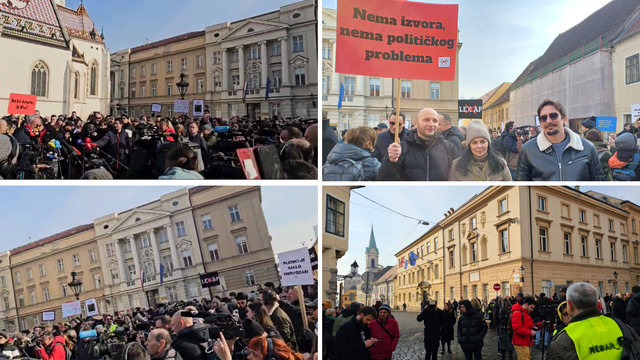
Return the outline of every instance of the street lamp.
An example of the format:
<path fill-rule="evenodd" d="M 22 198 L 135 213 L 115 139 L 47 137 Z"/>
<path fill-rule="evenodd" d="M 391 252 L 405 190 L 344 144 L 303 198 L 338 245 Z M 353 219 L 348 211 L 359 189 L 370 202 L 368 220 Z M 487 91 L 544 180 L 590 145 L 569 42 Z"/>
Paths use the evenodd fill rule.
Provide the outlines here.
<path fill-rule="evenodd" d="M 609 279 L 608 281 L 609 283 L 616 282 L 618 278 L 618 274 L 617 271 L 614 271 L 613 275 L 614 277 L 613 281 L 612 279 Z"/>
<path fill-rule="evenodd" d="M 524 279 L 525 269 L 522 265 L 519 269 L 520 273 L 520 282 L 523 283 L 524 283 Z"/>
<path fill-rule="evenodd" d="M 351 273 L 353 274 L 357 274 L 358 272 L 359 267 L 356 261 L 354 259 L 354 263 L 352 264 L 351 265 Z"/>
<path fill-rule="evenodd" d="M 74 272 L 71 272 L 72 280 L 68 285 L 72 290 L 76 298 L 76 300 L 79 300 L 79 297 L 81 293 L 82 289 L 83 282 L 79 279 L 76 279 L 77 274 L 74 270 Z"/>
<path fill-rule="evenodd" d="M 183 73 L 181 73 L 180 76 L 181 81 L 176 84 L 179 90 L 182 100 L 184 100 L 189 84 L 185 79 L 186 75 Z"/>

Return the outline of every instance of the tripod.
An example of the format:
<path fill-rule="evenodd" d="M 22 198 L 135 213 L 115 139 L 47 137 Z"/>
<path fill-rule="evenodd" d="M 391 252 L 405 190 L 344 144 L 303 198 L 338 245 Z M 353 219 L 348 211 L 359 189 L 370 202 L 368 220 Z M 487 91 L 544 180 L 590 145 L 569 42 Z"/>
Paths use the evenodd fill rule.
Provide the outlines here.
<path fill-rule="evenodd" d="M 542 348 L 541 360 L 545 360 L 546 358 L 545 353 L 546 349 L 548 353 L 548 348 L 546 345 L 546 338 L 547 334 L 551 333 L 551 322 L 547 320 L 546 319 L 543 323 L 543 327 L 540 331 L 540 338 L 543 343 Z"/>

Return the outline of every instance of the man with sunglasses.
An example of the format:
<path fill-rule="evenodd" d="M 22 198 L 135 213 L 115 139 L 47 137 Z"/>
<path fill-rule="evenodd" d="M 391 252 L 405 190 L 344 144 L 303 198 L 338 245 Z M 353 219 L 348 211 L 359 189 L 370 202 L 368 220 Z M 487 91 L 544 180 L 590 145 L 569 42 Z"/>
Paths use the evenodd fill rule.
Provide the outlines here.
<path fill-rule="evenodd" d="M 566 127 L 568 120 L 565 109 L 559 102 L 547 99 L 538 107 L 537 112 L 542 129 L 540 135 L 536 137 L 535 141 L 530 141 L 524 144 L 519 155 L 516 177 L 516 181 L 604 181 L 604 175 L 595 146 L 589 141 L 581 137 Z"/>

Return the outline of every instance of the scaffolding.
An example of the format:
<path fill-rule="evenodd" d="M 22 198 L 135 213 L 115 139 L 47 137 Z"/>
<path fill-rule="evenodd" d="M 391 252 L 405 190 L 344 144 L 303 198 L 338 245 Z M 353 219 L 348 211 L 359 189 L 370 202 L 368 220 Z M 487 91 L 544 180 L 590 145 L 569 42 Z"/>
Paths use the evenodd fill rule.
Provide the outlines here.
<path fill-rule="evenodd" d="M 511 120 L 515 122 L 516 126 L 535 125 L 535 118 L 538 106 L 544 99 L 551 99 L 559 102 L 566 108 L 568 119 L 580 119 L 595 116 L 614 116 L 612 61 L 607 42 L 598 38 L 552 63 L 516 82 L 511 86 L 510 103 Z"/>

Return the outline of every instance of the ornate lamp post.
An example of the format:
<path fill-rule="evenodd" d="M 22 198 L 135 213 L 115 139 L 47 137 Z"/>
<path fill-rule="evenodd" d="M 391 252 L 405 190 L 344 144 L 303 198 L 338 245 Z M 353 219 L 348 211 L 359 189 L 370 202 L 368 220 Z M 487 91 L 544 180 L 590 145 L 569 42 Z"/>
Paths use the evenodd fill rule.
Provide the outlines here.
<path fill-rule="evenodd" d="M 79 300 L 79 297 L 82 291 L 82 287 L 83 283 L 81 280 L 76 278 L 77 274 L 76 272 L 71 272 L 72 280 L 68 285 L 72 290 L 76 298 L 76 300 Z"/>
<path fill-rule="evenodd" d="M 189 84 L 185 79 L 186 75 L 183 73 L 181 73 L 180 76 L 180 82 L 179 82 L 176 84 L 179 90 L 181 97 L 182 100 L 184 100 Z"/>

